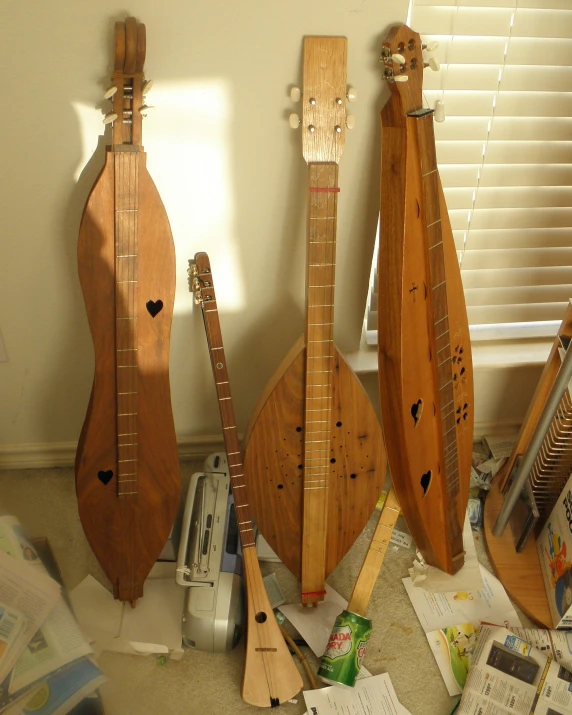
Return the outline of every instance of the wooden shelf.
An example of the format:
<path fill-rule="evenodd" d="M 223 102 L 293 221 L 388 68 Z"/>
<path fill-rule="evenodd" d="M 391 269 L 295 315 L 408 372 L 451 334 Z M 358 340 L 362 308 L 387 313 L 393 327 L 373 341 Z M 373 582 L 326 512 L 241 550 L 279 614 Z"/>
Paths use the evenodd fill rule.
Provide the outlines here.
<path fill-rule="evenodd" d="M 503 496 L 498 487 L 500 480 L 496 479 L 485 501 L 484 516 L 484 528 L 486 545 L 491 564 L 496 575 L 502 583 L 513 602 L 531 619 L 544 628 L 553 628 L 542 574 L 534 536 L 530 537 L 521 553 L 516 553 L 515 544 L 510 525 L 507 526 L 502 537 L 498 538 L 493 535 L 492 531 L 503 502 Z"/>

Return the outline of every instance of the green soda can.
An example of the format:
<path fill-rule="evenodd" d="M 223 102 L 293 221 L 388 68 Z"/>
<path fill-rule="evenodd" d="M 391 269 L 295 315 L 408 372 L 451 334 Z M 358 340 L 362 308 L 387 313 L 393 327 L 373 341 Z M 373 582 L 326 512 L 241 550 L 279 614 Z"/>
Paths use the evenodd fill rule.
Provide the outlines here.
<path fill-rule="evenodd" d="M 336 618 L 326 651 L 321 658 L 318 675 L 325 683 L 350 687 L 354 687 L 366 649 L 367 642 L 372 631 L 372 624 L 371 620 L 349 611 L 344 611 Z"/>

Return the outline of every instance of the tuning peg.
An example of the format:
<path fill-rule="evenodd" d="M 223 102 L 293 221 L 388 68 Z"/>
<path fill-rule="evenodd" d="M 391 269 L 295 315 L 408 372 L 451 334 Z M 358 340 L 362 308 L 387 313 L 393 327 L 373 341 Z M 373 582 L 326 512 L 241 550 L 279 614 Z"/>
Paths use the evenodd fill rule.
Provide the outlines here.
<path fill-rule="evenodd" d="M 422 44 L 422 50 L 426 50 L 430 52 L 432 52 L 436 50 L 439 46 L 439 42 L 437 41 L 433 41 L 433 42 L 426 44 Z"/>
<path fill-rule="evenodd" d="M 440 123 L 445 121 L 445 106 L 443 100 L 438 100 L 435 102 L 434 113 L 434 117 L 435 121 Z"/>
<path fill-rule="evenodd" d="M 105 124 L 109 124 L 114 122 L 118 117 L 119 116 L 115 113 L 109 113 L 104 117 L 103 122 Z"/>
<path fill-rule="evenodd" d="M 404 74 L 402 75 L 397 75 L 393 76 L 393 80 L 396 82 L 407 82 L 409 78 L 409 76 Z"/>
<path fill-rule="evenodd" d="M 346 116 L 346 126 L 348 130 L 352 130 L 355 126 L 356 120 L 355 121 L 355 116 L 350 114 Z"/>
<path fill-rule="evenodd" d="M 148 80 L 145 80 L 142 85 L 142 94 L 147 94 L 152 90 L 153 86 L 154 83 L 152 79 Z"/>
<path fill-rule="evenodd" d="M 295 86 L 292 86 L 290 90 L 290 97 L 292 102 L 297 103 L 301 98 L 301 91 L 299 87 Z"/>
<path fill-rule="evenodd" d="M 298 115 L 294 113 L 293 113 L 289 115 L 289 124 L 292 129 L 296 129 L 299 127 L 300 123 L 300 119 Z"/>
<path fill-rule="evenodd" d="M 346 95 L 349 102 L 352 102 L 357 101 L 357 90 L 353 87 L 349 86 L 347 90 L 347 94 Z"/>
<path fill-rule="evenodd" d="M 113 97 L 118 90 L 117 86 L 113 85 L 112 85 L 105 91 L 104 95 L 104 99 L 109 99 Z"/>
<path fill-rule="evenodd" d="M 440 62 L 435 58 L 433 57 L 428 60 L 428 62 L 424 62 L 424 67 L 428 67 L 432 70 L 435 71 L 439 71 L 440 69 Z"/>
<path fill-rule="evenodd" d="M 144 117 L 146 117 L 148 112 L 153 110 L 156 108 L 153 106 L 151 106 L 144 104 L 139 109 L 140 114 Z"/>
<path fill-rule="evenodd" d="M 399 54 L 394 54 L 391 56 L 391 60 L 395 63 L 401 65 L 401 64 L 405 64 L 405 59 L 403 55 Z"/>

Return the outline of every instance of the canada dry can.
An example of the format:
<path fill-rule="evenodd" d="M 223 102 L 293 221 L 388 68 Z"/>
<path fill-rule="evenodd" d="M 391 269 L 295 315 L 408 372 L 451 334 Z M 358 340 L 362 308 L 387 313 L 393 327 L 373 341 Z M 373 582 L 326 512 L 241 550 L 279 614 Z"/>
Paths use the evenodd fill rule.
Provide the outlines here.
<path fill-rule="evenodd" d="M 350 687 L 354 686 L 359 672 L 361 663 L 366 651 L 366 645 L 372 630 L 372 624 L 371 620 L 348 611 L 343 611 L 336 619 L 326 650 L 321 659 L 318 674 L 321 679 L 328 683 Z"/>

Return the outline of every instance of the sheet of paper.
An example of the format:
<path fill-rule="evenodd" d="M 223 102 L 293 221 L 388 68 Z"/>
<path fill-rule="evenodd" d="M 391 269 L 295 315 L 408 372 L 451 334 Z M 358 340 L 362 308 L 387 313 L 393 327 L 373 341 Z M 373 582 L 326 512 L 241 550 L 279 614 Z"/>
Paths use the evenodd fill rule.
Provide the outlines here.
<path fill-rule="evenodd" d="M 471 591 L 482 589 L 483 585 L 472 531 L 468 514 L 466 515 L 463 531 L 463 542 L 465 553 L 464 566 L 454 575 L 448 574 L 435 567 L 416 561 L 409 571 L 414 586 L 436 593 L 451 591 Z"/>
<path fill-rule="evenodd" d="M 353 689 L 331 686 L 317 690 L 305 691 L 303 693 L 308 712 L 314 715 L 406 715 L 407 711 L 399 702 L 389 676 L 387 673 L 359 680 Z"/>
<path fill-rule="evenodd" d="M 457 591 L 442 593 L 433 593 L 414 587 L 410 578 L 403 579 L 405 588 L 423 628 L 426 633 L 469 622 L 479 625 L 481 621 L 517 626 L 522 626 L 521 622 L 500 581 L 483 567 L 479 565 L 484 588 L 474 591 Z"/>

